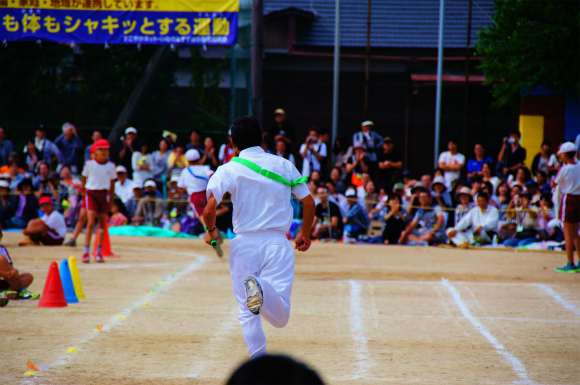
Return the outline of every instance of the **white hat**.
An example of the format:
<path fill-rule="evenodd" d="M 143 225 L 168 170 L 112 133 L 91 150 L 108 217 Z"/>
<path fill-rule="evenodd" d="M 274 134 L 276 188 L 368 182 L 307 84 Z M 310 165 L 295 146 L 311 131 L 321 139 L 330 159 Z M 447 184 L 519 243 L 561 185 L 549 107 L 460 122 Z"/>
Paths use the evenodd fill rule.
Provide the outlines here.
<path fill-rule="evenodd" d="M 119 173 L 127 173 L 127 169 L 124 166 L 120 165 L 116 167 L 116 172 Z"/>
<path fill-rule="evenodd" d="M 196 161 L 201 158 L 199 151 L 195 149 L 189 149 L 185 154 L 186 159 L 191 162 Z"/>
<path fill-rule="evenodd" d="M 564 142 L 560 147 L 558 154 L 569 152 L 577 152 L 578 150 L 578 148 L 571 142 Z"/>
<path fill-rule="evenodd" d="M 431 188 L 432 190 L 435 184 L 440 184 L 442 185 L 447 189 L 444 178 L 442 176 L 438 176 L 434 178 L 433 181 L 431 185 Z"/>
<path fill-rule="evenodd" d="M 140 188 L 138 189 L 142 189 L 143 187 L 143 183 L 139 181 L 133 181 L 133 189 Z"/>
<path fill-rule="evenodd" d="M 353 145 L 353 149 L 359 148 L 366 149 L 366 145 L 362 142 L 354 142 Z"/>
<path fill-rule="evenodd" d="M 10 185 L 8 181 L 4 180 L 0 180 L 0 187 L 9 188 L 10 188 Z"/>
<path fill-rule="evenodd" d="M 134 133 L 132 134 L 137 134 L 137 130 L 133 127 L 130 127 L 125 130 L 125 134 Z"/>
<path fill-rule="evenodd" d="M 279 115 L 283 115 L 287 114 L 284 112 L 286 111 L 281 108 L 277 108 L 274 112 L 275 115 L 281 114 Z"/>
<path fill-rule="evenodd" d="M 356 197 L 356 191 L 354 189 L 350 188 L 348 189 L 347 189 L 345 193 L 345 197 Z"/>
<path fill-rule="evenodd" d="M 147 180 L 144 184 L 144 186 L 145 188 L 150 187 L 155 187 L 156 189 L 156 183 L 152 180 Z"/>
<path fill-rule="evenodd" d="M 74 125 L 70 124 L 72 123 L 66 122 L 62 125 L 62 130 L 64 133 L 69 126 L 74 127 Z"/>
<path fill-rule="evenodd" d="M 372 121 L 368 120 L 364 121 L 361 124 L 361 126 L 372 126 L 375 124 Z"/>
<path fill-rule="evenodd" d="M 170 179 L 169 183 L 178 182 L 180 178 L 180 176 L 178 175 L 172 175 Z"/>

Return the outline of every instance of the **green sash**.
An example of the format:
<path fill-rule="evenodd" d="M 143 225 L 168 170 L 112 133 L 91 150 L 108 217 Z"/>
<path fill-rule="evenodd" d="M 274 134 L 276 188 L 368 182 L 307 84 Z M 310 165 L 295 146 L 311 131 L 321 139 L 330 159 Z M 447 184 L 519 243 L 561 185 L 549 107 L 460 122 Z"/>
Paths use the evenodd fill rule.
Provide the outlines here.
<path fill-rule="evenodd" d="M 307 182 L 308 178 L 306 177 L 302 177 L 294 181 L 289 181 L 285 178 L 275 173 L 268 170 L 264 169 L 258 165 L 248 160 L 239 157 L 235 157 L 230 160 L 232 161 L 241 164 L 262 175 L 277 182 L 282 183 L 291 187 L 293 187 L 301 183 Z"/>

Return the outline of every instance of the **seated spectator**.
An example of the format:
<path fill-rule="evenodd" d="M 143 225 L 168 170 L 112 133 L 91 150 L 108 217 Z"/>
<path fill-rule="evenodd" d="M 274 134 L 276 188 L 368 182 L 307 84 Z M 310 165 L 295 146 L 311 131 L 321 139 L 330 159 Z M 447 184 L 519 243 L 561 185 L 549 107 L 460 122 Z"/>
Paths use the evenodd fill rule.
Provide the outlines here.
<path fill-rule="evenodd" d="M 147 143 L 143 141 L 139 146 L 139 151 L 135 151 L 132 156 L 133 181 L 143 183 L 147 180 L 153 178 L 153 167 L 152 156 L 148 152 L 149 147 Z"/>
<path fill-rule="evenodd" d="M 549 183 L 548 184 L 548 179 L 547 175 L 544 171 L 540 170 L 539 169 L 536 173 L 536 181 L 538 185 L 539 192 L 542 194 L 549 193 L 551 192 L 551 187 Z"/>
<path fill-rule="evenodd" d="M 187 167 L 189 163 L 185 157 L 185 146 L 181 143 L 177 142 L 175 145 L 168 158 L 168 174 L 167 178 L 170 179 L 174 175 L 180 176 L 182 170 Z"/>
<path fill-rule="evenodd" d="M 475 195 L 476 197 L 480 192 L 485 192 L 490 198 L 489 203 L 494 206 L 494 207 L 499 208 L 499 201 L 495 195 L 493 195 L 494 188 L 492 184 L 489 182 L 484 182 L 482 186 Z"/>
<path fill-rule="evenodd" d="M 228 139 L 227 143 L 223 144 L 220 148 L 219 154 L 219 158 L 220 164 L 224 164 L 229 163 L 229 162 L 232 158 L 236 156 L 232 146 L 231 137 L 231 128 L 228 132 Z"/>
<path fill-rule="evenodd" d="M 335 168 L 332 168 L 329 175 L 330 179 L 334 184 L 337 192 L 343 195 L 346 190 L 346 185 L 343 180 L 343 176 L 341 173 L 341 169 L 337 167 L 333 167 Z"/>
<path fill-rule="evenodd" d="M 6 221 L 13 217 L 16 208 L 14 205 L 15 200 L 11 194 L 11 189 L 8 181 L 0 179 L 0 227 L 6 228 Z"/>
<path fill-rule="evenodd" d="M 308 177 L 313 170 L 321 171 L 321 165 L 326 161 L 327 151 L 326 144 L 320 141 L 319 136 L 319 129 L 316 127 L 310 127 L 309 134 L 305 141 L 301 146 L 299 152 L 303 159 L 302 175 Z"/>
<path fill-rule="evenodd" d="M 341 240 L 343 233 L 343 220 L 341 212 L 338 206 L 329 200 L 329 192 L 326 186 L 322 186 L 317 188 L 317 195 L 320 202 L 316 207 L 314 221 L 312 226 L 311 237 L 314 239 L 330 239 Z"/>
<path fill-rule="evenodd" d="M 199 130 L 195 128 L 190 131 L 190 143 L 188 143 L 186 147 L 184 152 L 187 150 L 193 149 L 198 150 L 201 156 L 205 155 L 204 154 L 204 146 L 202 142 L 201 141 L 201 135 Z"/>
<path fill-rule="evenodd" d="M 541 151 L 536 154 L 532 162 L 531 168 L 532 174 L 536 174 L 540 170 L 548 174 L 548 165 L 550 158 L 552 154 L 551 149 L 551 142 L 548 138 L 542 142 L 541 147 Z"/>
<path fill-rule="evenodd" d="M 424 186 L 426 188 L 430 190 L 433 179 L 430 174 L 424 174 L 421 178 L 421 182 Z M 442 177 L 442 175 L 436 175 L 434 176 L 438 176 Z M 437 174 L 437 170 L 436 168 L 435 174 Z"/>
<path fill-rule="evenodd" d="M 314 182 L 318 185 L 321 185 L 322 183 L 322 176 L 320 172 L 321 171 L 313 170 L 310 175 L 308 179 L 309 181 L 313 181 Z"/>
<path fill-rule="evenodd" d="M 163 138 L 159 144 L 159 149 L 151 154 L 151 158 L 152 170 L 153 178 L 158 184 L 163 182 L 163 177 L 166 176 L 168 167 L 168 160 L 170 153 L 170 144 L 167 139 Z"/>
<path fill-rule="evenodd" d="M 435 199 L 435 203 L 439 205 L 442 210 L 444 210 L 452 207 L 452 200 L 450 195 L 447 190 L 447 186 L 445 180 L 439 176 L 434 178 L 433 182 L 431 185 L 432 194 Z"/>
<path fill-rule="evenodd" d="M 31 273 L 20 273 L 13 265 L 13 261 L 9 254 L 8 250 L 4 246 L 0 245 L 0 294 L 9 299 L 38 299 L 40 294 L 32 292 L 27 289 L 33 282 L 34 278 Z M 0 227 L 0 242 L 2 241 L 3 233 Z"/>
<path fill-rule="evenodd" d="M 457 142 L 454 140 L 448 140 L 448 151 L 441 153 L 439 157 L 438 163 L 438 167 L 444 170 L 444 180 L 446 185 L 450 188 L 455 180 L 459 178 L 461 170 L 465 164 L 465 156 L 458 152 Z"/>
<path fill-rule="evenodd" d="M 164 209 L 163 200 L 157 196 L 157 188 L 155 182 L 152 180 L 147 180 L 144 185 L 145 190 L 144 194 L 144 198 L 139 201 L 136 212 L 132 219 L 132 225 L 142 225 L 157 226 L 162 218 Z"/>
<path fill-rule="evenodd" d="M 14 212 L 12 217 L 6 221 L 6 228 L 25 228 L 30 220 L 38 218 L 38 211 L 39 207 L 38 203 L 38 199 L 34 194 L 34 187 L 31 179 L 26 178 L 21 181 L 17 187 L 17 195 L 13 196 L 12 195 Z"/>
<path fill-rule="evenodd" d="M 61 182 L 59 173 L 55 172 L 50 174 L 48 186 L 50 187 L 51 192 L 51 196 L 50 196 L 53 200 L 55 206 L 55 210 L 62 214 L 64 213 L 65 209 L 65 201 L 69 202 L 68 201 L 69 193 L 68 195 L 68 190 Z"/>
<path fill-rule="evenodd" d="M 129 200 L 134 197 L 133 189 L 134 187 L 134 183 L 130 178 L 129 180 L 127 170 L 123 165 L 115 167 L 117 173 L 118 179 L 115 183 L 115 194 L 120 197 L 121 201 L 126 205 Z"/>
<path fill-rule="evenodd" d="M 124 226 L 128 224 L 128 219 L 126 215 L 124 215 L 122 211 L 126 210 L 120 198 L 116 197 L 111 205 L 111 213 L 109 219 L 108 226 L 111 227 L 120 226 Z"/>
<path fill-rule="evenodd" d="M 13 152 L 8 156 L 8 160 L 7 163 L 1 166 L 0 169 L 0 175 L 4 175 L 5 176 L 11 173 L 10 167 L 10 163 L 14 161 L 16 161 L 19 166 L 18 168 L 18 172 L 23 175 L 26 175 L 26 171 L 24 168 L 20 167 L 21 164 L 19 155 L 17 152 Z"/>
<path fill-rule="evenodd" d="M 539 206 L 540 208 L 538 216 L 538 225 L 540 238 L 543 240 L 549 240 L 557 242 L 562 242 L 564 238 L 563 230 L 558 226 L 554 226 L 552 221 L 555 217 L 555 213 L 553 207 L 552 197 L 551 193 L 544 193 L 539 200 Z"/>
<path fill-rule="evenodd" d="M 532 176 L 530 170 L 526 167 L 522 166 L 517 169 L 515 176 L 515 178 L 510 175 L 510 177 L 508 177 L 508 183 L 513 187 L 514 184 L 518 184 L 523 187 L 525 186 L 528 181 L 532 179 Z"/>
<path fill-rule="evenodd" d="M 50 175 L 50 167 L 46 162 L 42 161 L 37 164 L 37 176 L 33 178 L 33 183 L 35 188 L 38 192 L 37 193 L 38 196 L 48 196 L 52 193 L 49 184 L 48 186 Z"/>
<path fill-rule="evenodd" d="M 491 164 L 492 160 L 490 157 L 485 157 L 485 150 L 482 144 L 476 143 L 474 147 L 474 155 L 475 155 L 474 159 L 468 160 L 467 165 L 467 177 L 469 181 L 476 176 L 484 177 L 482 170 L 483 164 L 486 163 Z"/>
<path fill-rule="evenodd" d="M 209 166 L 214 172 L 220 164 L 219 162 L 218 155 L 215 150 L 215 144 L 213 138 L 209 137 L 205 137 L 204 144 L 203 155 L 200 164 Z"/>
<path fill-rule="evenodd" d="M 133 182 L 133 197 L 130 198 L 125 205 L 129 215 L 127 218 L 131 220 L 137 211 L 137 208 L 144 195 L 143 184 Z"/>
<path fill-rule="evenodd" d="M 59 150 L 59 154 L 58 158 L 59 168 L 65 165 L 69 166 L 73 174 L 78 174 L 79 172 L 78 166 L 84 158 L 84 145 L 79 137 L 75 126 L 69 123 L 65 123 L 63 126 L 63 133 L 55 139 L 55 144 Z"/>
<path fill-rule="evenodd" d="M 326 187 L 327 187 L 330 201 L 338 205 L 339 208 L 343 217 L 345 216 L 348 210 L 349 206 L 345 196 L 337 191 L 336 186 L 333 181 L 329 181 L 325 183 Z"/>
<path fill-rule="evenodd" d="M 477 207 L 472 208 L 469 212 L 458 221 L 454 227 L 447 230 L 447 235 L 451 243 L 460 246 L 464 244 L 478 244 L 482 245 L 491 243 L 493 238 L 497 231 L 499 216 L 498 210 L 489 203 L 489 194 L 481 192 L 477 196 Z"/>
<path fill-rule="evenodd" d="M 32 174 L 37 169 L 37 165 L 41 158 L 35 145 L 35 140 L 31 139 L 27 141 L 24 151 L 26 155 L 26 161 L 25 163 L 26 167 L 26 171 Z"/>
<path fill-rule="evenodd" d="M 423 191 L 429 192 L 429 189 L 421 182 L 417 182 L 410 190 L 410 194 L 407 198 L 408 202 L 407 207 L 407 218 L 413 218 L 418 208 L 419 204 L 419 194 Z"/>
<path fill-rule="evenodd" d="M 179 177 L 173 176 L 171 180 L 168 183 L 168 200 L 165 208 L 169 215 L 169 220 L 172 225 L 179 222 L 187 213 L 189 206 L 189 200 L 188 195 L 186 191 L 181 191 L 177 186 L 178 180 L 179 182 Z"/>
<path fill-rule="evenodd" d="M 363 173 L 368 173 L 370 169 L 370 162 L 365 151 L 366 147 L 362 142 L 355 142 L 353 145 L 353 149 L 354 153 L 347 161 L 345 166 L 347 174 L 346 183 L 349 184 L 351 183 L 358 187 L 361 185 L 360 178 Z"/>
<path fill-rule="evenodd" d="M 468 187 L 463 187 L 456 193 L 456 200 L 460 202 L 455 209 L 455 224 L 458 224 L 460 221 L 475 205 L 473 201 L 473 197 L 471 191 Z"/>
<path fill-rule="evenodd" d="M 411 222 L 403 232 L 398 243 L 413 242 L 426 242 L 431 243 L 443 241 L 444 236 L 444 216 L 439 206 L 432 206 L 432 197 L 428 190 L 421 189 L 419 193 L 419 201 L 420 207 L 416 212 Z"/>
<path fill-rule="evenodd" d="M 402 198 L 397 194 L 393 194 L 388 197 L 388 212 L 384 217 L 385 225 L 382 232 L 381 239 L 384 244 L 397 244 L 400 238 L 402 233 L 405 229 L 407 223 L 407 219 L 404 211 L 401 211 L 402 205 Z"/>
<path fill-rule="evenodd" d="M 6 177 L 9 181 L 10 185 L 10 187 L 13 191 L 17 186 L 25 177 L 24 173 L 20 173 L 20 169 L 18 161 L 12 159 L 9 163 L 9 172 L 6 176 Z"/>
<path fill-rule="evenodd" d="M 42 197 L 39 202 L 40 209 L 44 214 L 41 218 L 33 219 L 28 222 L 27 226 L 22 232 L 27 238 L 19 243 L 19 246 L 36 245 L 61 246 L 65 239 L 67 231 L 65 220 L 62 214 L 55 210 L 55 205 L 50 197 Z"/>
<path fill-rule="evenodd" d="M 490 182 L 493 186 L 493 187 L 494 192 L 501 181 L 497 176 L 494 176 L 494 171 L 492 166 L 490 162 L 484 162 L 481 167 L 481 177 L 483 182 Z"/>
<path fill-rule="evenodd" d="M 342 179 L 346 178 L 347 174 L 346 168 L 346 164 L 353 154 L 353 147 L 348 145 L 347 138 L 343 136 L 336 139 L 334 145 L 335 163 L 334 167 L 339 169 Z M 344 194 L 344 191 L 340 192 Z"/>
<path fill-rule="evenodd" d="M 371 180 L 370 180 L 366 183 L 365 188 L 365 198 L 364 196 L 365 208 L 366 212 L 368 213 L 373 210 L 375 206 L 379 203 L 379 195 L 376 191 L 375 185 L 373 181 Z"/>
<path fill-rule="evenodd" d="M 538 242 L 538 212 L 530 207 L 531 197 L 526 193 L 522 193 L 514 196 L 507 209 L 507 219 L 515 219 L 516 228 L 516 232 L 512 238 L 505 239 L 503 243 L 505 246 L 518 247 L 533 243 Z"/>
<path fill-rule="evenodd" d="M 275 155 L 281 156 L 282 157 L 288 160 L 294 165 L 296 164 L 295 159 L 291 152 L 289 151 L 287 143 L 284 139 L 281 138 L 276 141 L 276 146 Z"/>
<path fill-rule="evenodd" d="M 531 201 L 530 204 L 532 205 L 539 206 L 539 201 L 541 197 L 541 193 L 539 191 L 539 185 L 533 180 L 529 180 L 526 184 L 526 191 L 530 197 Z"/>
<path fill-rule="evenodd" d="M 345 218 L 343 218 L 344 225 L 344 235 L 343 239 L 347 243 L 355 241 L 359 235 L 363 235 L 367 233 L 370 225 L 370 219 L 362 206 L 358 202 L 356 191 L 352 188 L 348 188 L 345 194 L 349 208 Z"/>
<path fill-rule="evenodd" d="M 511 188 L 511 195 L 513 196 L 517 194 L 521 194 L 524 190 L 524 186 L 520 184 L 516 183 L 514 183 Z"/>

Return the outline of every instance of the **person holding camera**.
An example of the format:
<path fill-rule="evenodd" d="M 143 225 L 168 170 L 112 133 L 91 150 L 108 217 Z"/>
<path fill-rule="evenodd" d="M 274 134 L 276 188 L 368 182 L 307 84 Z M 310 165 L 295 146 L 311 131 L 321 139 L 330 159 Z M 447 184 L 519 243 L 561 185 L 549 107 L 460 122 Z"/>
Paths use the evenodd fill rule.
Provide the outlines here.
<path fill-rule="evenodd" d="M 133 169 L 132 160 L 134 152 L 139 152 L 140 149 L 136 139 L 137 139 L 137 130 L 133 127 L 128 127 L 125 131 L 125 137 L 120 138 L 121 142 L 118 147 L 119 165 L 123 165 L 127 169 L 129 178 L 133 178 Z"/>
<path fill-rule="evenodd" d="M 504 246 L 519 247 L 538 242 L 538 211 L 534 209 L 530 208 L 531 196 L 527 193 L 523 193 L 519 194 L 515 194 L 507 209 L 507 219 L 515 219 L 516 231 L 515 235 L 511 238 L 505 239 L 503 243 Z"/>
<path fill-rule="evenodd" d="M 300 153 L 303 159 L 302 176 L 308 177 L 313 170 L 321 172 L 321 165 L 324 161 L 327 155 L 327 145 L 319 140 L 319 128 L 314 126 L 310 128 L 308 137 L 306 138 L 305 143 L 300 146 Z"/>
<path fill-rule="evenodd" d="M 524 166 L 527 150 L 520 145 L 521 136 L 518 130 L 510 131 L 509 137 L 504 137 L 502 146 L 498 156 L 498 173 L 501 169 L 503 176 L 502 180 L 506 180 L 509 175 L 515 176 L 518 169 Z"/>
<path fill-rule="evenodd" d="M 60 151 L 58 157 L 59 169 L 66 165 L 70 167 L 73 174 L 78 174 L 79 170 L 79 164 L 83 159 L 84 145 L 81 139 L 79 138 L 76 127 L 70 123 L 64 123 L 62 128 L 64 133 L 57 137 L 54 143 Z"/>
<path fill-rule="evenodd" d="M 371 173 L 376 180 L 376 175 L 374 175 L 376 172 L 378 159 L 377 154 L 381 148 L 383 143 L 383 137 L 376 132 L 370 129 L 375 125 L 372 121 L 368 120 L 361 123 L 361 130 L 353 135 L 353 143 L 362 142 L 365 146 L 365 150 L 369 165 L 371 169 Z"/>

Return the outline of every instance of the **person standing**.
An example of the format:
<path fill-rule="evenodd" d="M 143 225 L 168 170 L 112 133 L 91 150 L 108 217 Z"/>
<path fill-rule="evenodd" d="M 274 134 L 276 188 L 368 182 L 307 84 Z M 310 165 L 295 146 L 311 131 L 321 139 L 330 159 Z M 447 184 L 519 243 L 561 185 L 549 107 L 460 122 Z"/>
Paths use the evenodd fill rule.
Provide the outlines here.
<path fill-rule="evenodd" d="M 465 164 L 465 156 L 458 152 L 457 144 L 455 140 L 448 140 L 448 151 L 441 153 L 438 160 L 438 167 L 444 170 L 444 177 L 446 185 L 450 189 L 452 186 L 454 181 L 458 179 L 460 175 L 461 170 Z"/>
<path fill-rule="evenodd" d="M 3 128 L 1 126 L 0 129 L 0 166 L 3 166 L 8 164 L 9 157 L 12 153 L 13 149 L 13 145 L 11 141 L 6 139 L 5 133 Z"/>
<path fill-rule="evenodd" d="M 300 153 L 303 159 L 302 176 L 308 177 L 313 170 L 321 172 L 321 165 L 324 161 L 327 155 L 327 151 L 326 144 L 319 140 L 319 131 L 317 127 L 310 127 L 309 134 L 305 141 L 305 143 L 300 146 Z"/>
<path fill-rule="evenodd" d="M 37 150 L 37 156 L 39 160 L 44 160 L 50 167 L 52 164 L 57 162 L 60 152 L 57 146 L 51 141 L 46 138 L 46 130 L 44 126 L 40 126 L 36 131 L 36 135 L 34 143 Z M 24 150 L 27 152 L 27 149 Z"/>
<path fill-rule="evenodd" d="M 133 177 L 132 157 L 134 153 L 139 151 L 139 147 L 137 141 L 137 130 L 133 127 L 128 127 L 125 131 L 125 137 L 120 140 L 122 141 L 119 145 L 118 150 L 119 164 L 124 166 L 127 170 L 129 179 Z"/>
<path fill-rule="evenodd" d="M 73 174 L 78 174 L 79 164 L 83 157 L 84 146 L 82 141 L 78 136 L 75 126 L 69 123 L 65 123 L 63 126 L 63 134 L 57 137 L 54 144 L 58 147 L 60 152 L 58 157 L 59 169 L 66 165 L 70 167 Z"/>
<path fill-rule="evenodd" d="M 520 132 L 516 130 L 510 132 L 509 137 L 504 137 L 501 149 L 498 156 L 498 166 L 501 166 L 501 170 L 503 175 L 503 180 L 507 180 L 508 176 L 511 175 L 515 176 L 516 173 L 519 168 L 524 166 L 527 152 L 525 148 L 521 147 L 520 143 L 521 137 Z"/>
<path fill-rule="evenodd" d="M 353 135 L 352 143 L 363 143 L 365 147 L 366 158 L 368 159 L 371 174 L 375 177 L 374 173 L 376 172 L 378 157 L 377 159 L 377 154 L 380 149 L 383 143 L 383 139 L 377 132 L 370 130 L 374 125 L 373 121 L 368 120 L 361 123 L 361 130 Z"/>
<path fill-rule="evenodd" d="M 291 149 L 294 143 L 295 139 L 295 133 L 293 128 L 287 121 L 287 117 L 286 112 L 281 108 L 279 108 L 274 111 L 274 116 L 275 122 L 273 126 L 268 133 L 270 141 L 284 140 L 286 144 L 288 149 Z"/>
<path fill-rule="evenodd" d="M 476 143 L 474 146 L 474 155 L 475 155 L 474 159 L 469 159 L 467 163 L 467 177 L 469 182 L 478 175 L 483 177 L 483 173 L 482 168 L 484 163 L 491 163 L 492 161 L 491 157 L 485 157 L 485 150 L 482 144 Z"/>
<path fill-rule="evenodd" d="M 403 160 L 400 154 L 394 150 L 394 142 L 391 137 L 387 137 L 384 138 L 382 146 L 383 151 L 378 153 L 378 165 L 377 184 L 379 189 L 383 188 L 386 191 L 391 191 L 394 184 L 400 181 L 399 174 L 403 167 Z"/>
<path fill-rule="evenodd" d="M 561 154 L 565 164 L 560 170 L 552 182 L 552 187 L 560 186 L 561 202 L 559 208 L 559 219 L 563 222 L 565 243 L 568 263 L 564 266 L 555 269 L 556 272 L 567 273 L 580 271 L 580 237 L 579 233 L 580 213 L 580 164 L 576 162 L 575 158 L 578 148 L 571 142 L 565 142 L 559 149 L 558 154 Z M 574 265 L 574 249 L 575 247 L 579 257 L 578 265 Z"/>
<path fill-rule="evenodd" d="M 207 187 L 208 202 L 203 215 L 206 226 L 205 242 L 209 244 L 218 238 L 219 231 L 216 227 L 216 210 L 225 193 L 230 193 L 233 206 L 233 225 L 236 236 L 231 242 L 229 261 L 234 294 L 239 306 L 239 320 L 250 356 L 255 358 L 266 354 L 266 337 L 262 329 L 262 318 L 275 327 L 285 327 L 290 317 L 290 298 L 294 277 L 294 253 L 286 235 L 292 222 L 291 192 L 301 201 L 304 211 L 302 228 L 295 239 L 295 248 L 304 252 L 311 246 L 310 232 L 314 217 L 315 205 L 303 178 L 295 167 L 284 158 L 264 152 L 261 147 L 262 131 L 259 121 L 253 116 L 240 116 L 234 123 L 231 132 L 233 148 L 238 156 L 219 168 L 210 180 Z"/>

